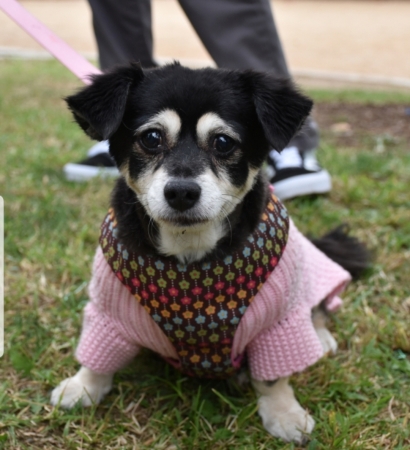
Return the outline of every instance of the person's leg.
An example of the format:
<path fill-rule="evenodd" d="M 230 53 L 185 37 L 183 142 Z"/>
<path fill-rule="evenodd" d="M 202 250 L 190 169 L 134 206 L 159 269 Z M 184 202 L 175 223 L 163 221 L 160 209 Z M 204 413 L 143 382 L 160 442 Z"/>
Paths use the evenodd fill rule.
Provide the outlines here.
<path fill-rule="evenodd" d="M 151 25 L 151 4 L 150 0 L 88 0 L 92 10 L 94 31 L 98 46 L 100 65 L 103 70 L 108 69 L 117 64 L 122 64 L 132 61 L 139 61 L 143 67 L 152 67 L 156 65 L 153 59 L 153 43 Z"/>
<path fill-rule="evenodd" d="M 279 36 L 275 24 L 269 0 L 208 0 L 204 2 L 196 0 L 178 0 L 181 6 L 208 51 L 219 67 L 234 69 L 251 69 L 271 72 L 279 77 L 291 78 L 288 69 Z M 310 117 L 299 133 L 280 154 L 273 149 L 268 160 L 268 173 L 278 196 L 284 199 L 300 195 L 328 192 L 331 187 L 331 181 L 328 172 L 322 169 L 317 162 L 314 152 L 319 142 L 319 132 L 315 122 Z"/>
<path fill-rule="evenodd" d="M 156 65 L 153 59 L 153 43 L 151 25 L 151 0 L 89 0 L 93 18 L 93 25 L 99 53 L 100 66 L 104 71 L 118 64 L 124 64 L 130 61 L 139 61 L 143 67 L 152 67 Z M 111 177 L 118 177 L 118 171 L 113 161 L 109 155 L 109 146 L 108 141 L 102 141 L 90 148 L 87 157 L 78 163 L 69 163 L 64 166 L 64 174 L 69 181 L 85 181 L 96 176 Z"/>
<path fill-rule="evenodd" d="M 279 37 L 275 26 L 269 1 L 265 0 L 208 0 L 204 2 L 193 0 L 179 0 L 180 4 L 201 40 L 216 63 L 218 67 L 234 69 L 253 69 L 263 71 L 271 71 L 281 77 L 290 77 Z"/>

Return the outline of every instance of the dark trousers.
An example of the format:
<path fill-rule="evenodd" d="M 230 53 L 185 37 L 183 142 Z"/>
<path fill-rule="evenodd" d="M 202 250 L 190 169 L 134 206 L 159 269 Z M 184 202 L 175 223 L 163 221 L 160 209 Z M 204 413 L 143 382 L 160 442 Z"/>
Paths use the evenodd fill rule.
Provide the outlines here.
<path fill-rule="evenodd" d="M 179 0 L 180 5 L 209 53 L 219 67 L 234 69 L 251 69 L 271 72 L 280 77 L 290 77 L 280 40 L 275 25 L 269 0 Z M 105 69 L 130 61 L 139 61 L 143 67 L 152 67 L 156 65 L 153 59 L 153 43 L 151 21 L 151 0 L 89 0 L 93 15 L 93 25 L 98 47 L 101 68 Z M 290 145 L 297 145 L 301 151 L 313 149 L 318 145 L 318 133 L 315 127 L 310 126 L 310 119 Z"/>

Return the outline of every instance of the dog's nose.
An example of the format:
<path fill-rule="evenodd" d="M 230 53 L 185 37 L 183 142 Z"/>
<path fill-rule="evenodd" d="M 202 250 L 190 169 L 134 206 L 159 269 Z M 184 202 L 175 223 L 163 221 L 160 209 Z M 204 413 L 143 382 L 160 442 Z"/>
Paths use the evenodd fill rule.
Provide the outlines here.
<path fill-rule="evenodd" d="M 195 205 L 199 198 L 201 193 L 201 187 L 196 183 L 192 181 L 179 180 L 177 181 L 171 181 L 166 184 L 164 188 L 164 195 L 169 205 L 173 208 L 181 212 L 183 212 L 191 208 Z"/>

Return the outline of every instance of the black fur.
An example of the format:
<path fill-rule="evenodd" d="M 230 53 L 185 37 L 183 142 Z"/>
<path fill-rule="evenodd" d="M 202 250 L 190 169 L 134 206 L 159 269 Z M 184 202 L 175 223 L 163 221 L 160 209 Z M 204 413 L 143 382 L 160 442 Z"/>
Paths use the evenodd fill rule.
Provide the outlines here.
<path fill-rule="evenodd" d="M 143 72 L 139 65 L 134 64 L 102 75 L 97 75 L 92 77 L 93 82 L 91 86 L 81 90 L 80 92 L 65 99 L 76 120 L 82 129 L 92 138 L 98 140 L 105 140 L 111 137 L 117 130 L 122 120 L 124 114 L 129 93 L 132 86 L 136 86 L 143 78 Z"/>
<path fill-rule="evenodd" d="M 142 251 L 145 253 L 156 253 L 156 249 L 154 245 L 158 232 L 156 223 L 152 221 L 139 201 L 135 193 L 126 183 L 124 178 L 120 177 L 117 181 L 111 196 L 111 204 L 115 212 L 117 223 L 118 235 L 119 239 L 129 251 L 135 252 Z"/>
<path fill-rule="evenodd" d="M 311 110 L 313 103 L 308 99 L 297 92 L 294 85 L 287 80 L 276 80 L 273 89 L 272 76 L 264 73 L 260 73 L 248 72 L 249 76 L 249 81 L 252 87 L 253 99 L 258 118 L 263 127 L 267 139 L 271 147 L 279 151 L 284 149 L 296 132 L 304 123 L 306 116 L 306 112 Z"/>
<path fill-rule="evenodd" d="M 349 235 L 349 227 L 345 224 L 337 227 L 319 239 L 311 239 L 312 243 L 320 250 L 350 273 L 353 278 L 358 278 L 367 268 L 368 270 L 372 257 L 371 252 L 367 249 L 365 245 L 356 238 Z"/>

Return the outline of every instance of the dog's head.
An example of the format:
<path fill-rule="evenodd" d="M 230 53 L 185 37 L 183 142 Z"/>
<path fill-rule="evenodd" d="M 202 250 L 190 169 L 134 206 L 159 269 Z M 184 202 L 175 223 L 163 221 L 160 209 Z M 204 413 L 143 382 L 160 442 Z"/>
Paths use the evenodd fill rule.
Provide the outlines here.
<path fill-rule="evenodd" d="M 136 63 L 93 78 L 93 84 L 66 100 L 78 123 L 90 137 L 99 140 L 110 139 L 110 151 L 129 187 L 133 190 L 151 218 L 161 226 L 176 229 L 201 229 L 209 223 L 225 220 L 253 187 L 254 183 L 270 149 L 282 150 L 302 125 L 312 106 L 312 102 L 297 92 L 289 81 L 278 80 L 269 75 L 250 71 L 243 72 L 213 69 L 191 70 L 176 63 L 161 68 L 144 71 Z"/>

